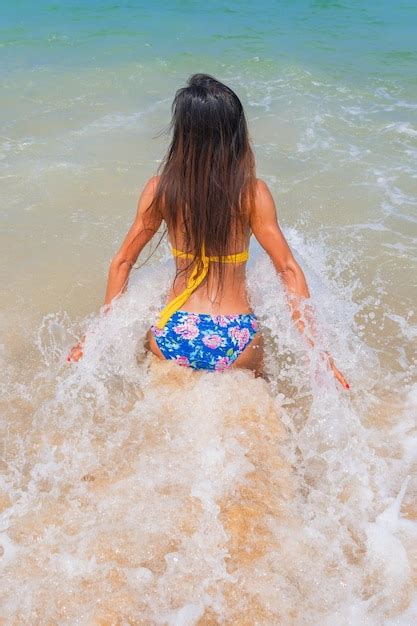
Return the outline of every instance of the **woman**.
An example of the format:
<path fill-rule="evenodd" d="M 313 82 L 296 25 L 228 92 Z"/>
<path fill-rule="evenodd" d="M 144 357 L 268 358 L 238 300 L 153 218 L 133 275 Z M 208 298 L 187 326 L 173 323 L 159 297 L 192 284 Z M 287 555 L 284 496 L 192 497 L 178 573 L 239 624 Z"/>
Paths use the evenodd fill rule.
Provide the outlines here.
<path fill-rule="evenodd" d="M 196 74 L 189 79 L 187 86 L 177 91 L 172 107 L 172 141 L 161 167 L 161 173 L 148 181 L 140 197 L 135 221 L 110 265 L 104 306 L 107 311 L 113 299 L 124 293 L 131 268 L 140 253 L 164 221 L 176 263 L 176 274 L 165 305 L 147 334 L 147 346 L 160 359 L 173 359 L 180 365 L 200 369 L 220 371 L 232 367 L 249 368 L 259 375 L 262 369 L 262 337 L 257 319 L 250 307 L 245 286 L 245 270 L 251 232 L 266 251 L 285 284 L 293 319 L 310 343 L 314 344 L 314 324 L 311 314 L 303 318 L 299 309 L 300 302 L 309 296 L 306 280 L 278 225 L 274 201 L 266 183 L 255 177 L 255 163 L 249 140 L 246 119 L 240 100 L 230 88 L 208 75 Z M 350 387 L 329 356 L 325 355 L 336 378 L 345 388 Z M 72 348 L 67 360 L 77 361 L 82 354 L 82 341 Z"/>

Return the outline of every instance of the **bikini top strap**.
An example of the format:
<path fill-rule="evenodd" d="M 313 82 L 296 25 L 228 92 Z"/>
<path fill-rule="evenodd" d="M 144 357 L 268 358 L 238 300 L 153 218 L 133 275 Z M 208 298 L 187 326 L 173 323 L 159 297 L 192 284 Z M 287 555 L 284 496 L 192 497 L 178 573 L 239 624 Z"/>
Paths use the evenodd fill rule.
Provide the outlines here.
<path fill-rule="evenodd" d="M 249 257 L 249 249 L 244 250 L 244 251 L 228 255 L 222 256 L 208 256 L 209 261 L 218 262 L 233 263 L 237 263 L 246 261 Z M 172 252 L 173 256 L 180 258 L 189 259 L 194 259 L 195 255 L 188 253 L 182 251 L 172 247 Z"/>
<path fill-rule="evenodd" d="M 207 275 L 210 261 L 221 261 L 229 263 L 236 263 L 245 261 L 249 258 L 249 253 L 248 249 L 242 252 L 222 257 L 214 256 L 206 256 L 204 244 L 203 245 L 201 258 L 203 265 L 200 273 L 198 273 L 199 265 L 196 264 L 187 282 L 187 284 L 183 292 L 169 302 L 161 311 L 159 319 L 155 325 L 157 328 L 162 329 L 173 314 L 184 304 L 199 285 L 200 285 Z M 194 255 L 172 248 L 173 255 L 180 258 L 186 258 L 195 259 Z"/>

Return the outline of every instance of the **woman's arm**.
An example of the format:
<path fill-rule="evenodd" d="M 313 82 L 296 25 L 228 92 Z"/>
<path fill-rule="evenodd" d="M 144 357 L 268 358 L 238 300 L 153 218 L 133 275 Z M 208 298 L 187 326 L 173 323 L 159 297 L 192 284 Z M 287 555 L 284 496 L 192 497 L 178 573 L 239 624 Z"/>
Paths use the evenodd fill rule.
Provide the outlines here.
<path fill-rule="evenodd" d="M 278 223 L 275 203 L 271 193 L 266 183 L 258 178 L 256 201 L 251 213 L 251 228 L 257 240 L 270 257 L 276 270 L 282 278 L 286 288 L 288 302 L 292 313 L 292 318 L 300 332 L 304 334 L 310 345 L 314 346 L 314 339 L 317 335 L 313 308 L 303 301 L 310 297 L 308 286 L 303 271 L 295 259 Z M 329 364 L 336 378 L 346 388 L 350 387 L 335 365 L 333 359 L 329 356 Z M 301 303 L 304 311 L 304 319 L 300 309 Z"/>
<path fill-rule="evenodd" d="M 113 300 L 123 294 L 126 289 L 130 272 L 140 253 L 157 231 L 162 221 L 162 216 L 152 211 L 147 210 L 154 197 L 156 187 L 159 177 L 153 176 L 146 184 L 139 198 L 136 216 L 134 221 L 118 251 L 114 256 L 110 264 L 104 303 L 102 309 L 107 312 Z M 82 354 L 82 348 L 85 339 L 85 335 L 71 350 L 67 357 L 68 361 L 78 361 Z"/>
<path fill-rule="evenodd" d="M 108 273 L 108 279 L 105 297 L 103 306 L 108 308 L 114 298 L 118 297 L 125 292 L 130 272 L 140 253 L 157 231 L 162 221 L 162 216 L 156 215 L 154 211 L 146 212 L 153 199 L 158 179 L 155 175 L 148 181 L 139 198 L 136 217 L 121 246 L 111 261 Z"/>

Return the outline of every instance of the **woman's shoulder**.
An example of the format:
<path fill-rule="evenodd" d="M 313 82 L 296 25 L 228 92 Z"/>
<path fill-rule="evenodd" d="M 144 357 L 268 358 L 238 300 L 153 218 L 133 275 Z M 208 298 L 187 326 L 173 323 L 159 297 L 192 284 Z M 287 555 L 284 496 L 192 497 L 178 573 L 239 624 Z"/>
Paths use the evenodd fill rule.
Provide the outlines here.
<path fill-rule="evenodd" d="M 264 180 L 260 178 L 256 178 L 255 186 L 256 188 L 256 192 L 257 196 L 261 197 L 271 193 L 268 184 Z"/>
<path fill-rule="evenodd" d="M 143 188 L 140 196 L 146 198 L 147 202 L 153 202 L 156 194 L 160 178 L 162 178 L 158 175 L 150 177 L 146 182 Z"/>
<path fill-rule="evenodd" d="M 146 183 L 145 186 L 147 188 L 151 191 L 155 192 L 159 183 L 161 176 L 159 175 L 154 175 L 149 178 Z"/>
<path fill-rule="evenodd" d="M 262 211 L 262 207 L 263 207 L 271 201 L 272 195 L 269 187 L 266 181 L 260 178 L 256 178 L 255 180 L 254 201 L 254 205 L 251 209 L 252 216 L 256 212 Z"/>

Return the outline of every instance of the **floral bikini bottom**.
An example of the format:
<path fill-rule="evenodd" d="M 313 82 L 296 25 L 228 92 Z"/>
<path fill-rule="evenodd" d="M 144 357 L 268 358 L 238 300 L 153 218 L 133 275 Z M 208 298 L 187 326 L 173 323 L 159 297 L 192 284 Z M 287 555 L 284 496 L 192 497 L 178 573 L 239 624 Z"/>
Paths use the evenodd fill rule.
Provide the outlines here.
<path fill-rule="evenodd" d="M 162 329 L 152 325 L 151 330 L 159 348 L 166 359 L 174 360 L 180 365 L 198 369 L 221 371 L 229 368 L 250 342 L 259 330 L 259 322 L 254 314 L 216 315 L 193 313 L 177 309 Z"/>

